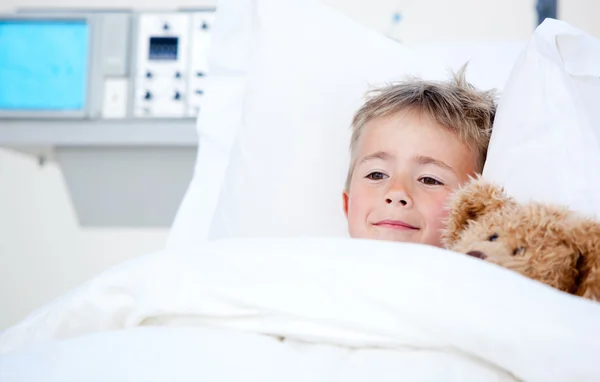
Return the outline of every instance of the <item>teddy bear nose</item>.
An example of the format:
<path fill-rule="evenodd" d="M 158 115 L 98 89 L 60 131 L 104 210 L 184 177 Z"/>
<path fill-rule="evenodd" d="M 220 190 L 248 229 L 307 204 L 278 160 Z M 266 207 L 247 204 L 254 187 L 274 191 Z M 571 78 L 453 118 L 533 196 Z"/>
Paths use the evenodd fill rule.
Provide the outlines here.
<path fill-rule="evenodd" d="M 467 255 L 481 259 L 485 259 L 487 257 L 484 253 L 480 251 L 477 251 L 473 250 L 475 251 L 470 251 L 466 253 Z"/>

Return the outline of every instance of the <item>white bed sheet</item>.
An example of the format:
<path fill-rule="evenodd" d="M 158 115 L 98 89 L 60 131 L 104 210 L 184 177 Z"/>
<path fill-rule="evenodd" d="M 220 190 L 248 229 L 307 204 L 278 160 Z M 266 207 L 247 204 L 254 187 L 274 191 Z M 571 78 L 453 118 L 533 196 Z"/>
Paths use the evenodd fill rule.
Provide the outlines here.
<path fill-rule="evenodd" d="M 448 380 L 452 369 L 459 380 L 600 381 L 600 369 L 596 366 L 600 353 L 600 304 L 563 293 L 491 264 L 448 251 L 422 245 L 349 239 L 243 239 L 206 243 L 201 250 L 188 253 L 156 253 L 121 264 L 38 310 L 18 325 L 5 331 L 0 338 L 0 354 L 4 354 L 2 369 L 15 370 L 19 361 L 24 375 L 44 365 L 45 357 L 60 357 L 59 348 L 72 341 L 66 353 L 75 354 L 81 351 L 82 359 L 94 359 L 94 352 L 109 353 L 110 345 L 98 346 L 94 342 L 111 341 L 110 332 L 118 330 L 121 336 L 139 327 L 158 327 L 215 328 L 263 335 L 267 338 L 283 336 L 289 341 L 360 350 L 379 349 L 402 367 L 397 376 L 401 380 Z M 247 353 L 236 353 L 237 341 L 231 341 L 232 363 L 243 362 L 249 356 L 261 368 L 271 369 L 260 360 L 270 358 L 270 350 L 259 345 Z M 147 354 L 147 368 L 155 368 L 160 360 L 143 341 L 164 348 L 173 348 L 151 338 L 134 337 L 131 353 Z M 331 363 L 331 369 L 316 372 L 320 377 L 342 372 L 345 364 Z M 206 355 L 218 347 L 220 340 L 203 341 L 198 337 Z M 215 374 L 228 372 L 219 368 L 219 355 L 214 354 Z M 36 358 L 35 347 L 48 345 L 47 352 Z M 362 365 L 367 368 L 378 364 L 375 357 Z M 292 352 L 287 362 L 296 362 L 297 354 Z M 18 351 L 28 352 L 18 359 Z M 48 342 L 71 339 L 66 342 Z"/>
<path fill-rule="evenodd" d="M 333 346 L 309 344 L 291 341 L 282 342 L 272 337 L 211 328 L 142 327 L 126 330 L 91 334 L 60 342 L 48 342 L 0 358 L 0 380 L 8 382 L 34 381 L 57 382 L 183 381 L 288 381 L 382 381 L 440 381 L 440 376 L 447 382 L 515 381 L 514 379 L 464 359 L 459 355 L 445 353 L 433 350 L 411 349 L 396 351 L 380 349 L 351 349 Z"/>

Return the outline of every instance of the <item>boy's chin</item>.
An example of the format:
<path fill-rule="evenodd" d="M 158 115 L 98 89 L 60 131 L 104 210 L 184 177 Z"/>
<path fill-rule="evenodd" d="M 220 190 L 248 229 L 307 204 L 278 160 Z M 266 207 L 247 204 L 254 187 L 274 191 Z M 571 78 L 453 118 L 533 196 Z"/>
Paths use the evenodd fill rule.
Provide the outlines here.
<path fill-rule="evenodd" d="M 378 227 L 372 227 L 372 229 L 358 232 L 349 231 L 350 237 L 357 238 L 377 240 L 392 241 L 398 242 L 421 243 L 422 241 L 420 230 L 400 230 Z"/>
<path fill-rule="evenodd" d="M 440 239 L 436 240 L 432 239 L 428 240 L 424 238 L 420 230 L 410 231 L 399 231 L 387 229 L 378 229 L 374 226 L 375 230 L 371 232 L 359 231 L 358 232 L 349 230 L 349 236 L 352 238 L 399 242 L 429 245 L 436 247 L 442 247 Z"/>

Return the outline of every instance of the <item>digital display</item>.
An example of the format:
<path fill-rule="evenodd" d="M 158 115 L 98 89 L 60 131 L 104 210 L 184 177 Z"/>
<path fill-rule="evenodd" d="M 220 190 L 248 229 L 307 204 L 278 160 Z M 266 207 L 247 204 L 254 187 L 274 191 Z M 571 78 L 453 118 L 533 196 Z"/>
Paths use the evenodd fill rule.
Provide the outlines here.
<path fill-rule="evenodd" d="M 89 26 L 85 20 L 33 20 L 0 20 L 0 110 L 17 111 L 80 111 L 84 109 L 86 101 L 89 45 Z"/>
<path fill-rule="evenodd" d="M 178 54 L 178 37 L 151 37 L 149 47 L 149 60 L 177 60 Z"/>

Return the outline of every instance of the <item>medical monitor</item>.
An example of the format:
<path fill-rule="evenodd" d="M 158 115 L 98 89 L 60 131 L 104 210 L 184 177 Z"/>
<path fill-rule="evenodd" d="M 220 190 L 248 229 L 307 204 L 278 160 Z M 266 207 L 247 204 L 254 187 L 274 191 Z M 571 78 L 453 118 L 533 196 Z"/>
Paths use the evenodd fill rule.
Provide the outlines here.
<path fill-rule="evenodd" d="M 88 105 L 88 82 L 90 66 L 90 26 L 87 18 L 58 17 L 49 14 L 47 18 L 22 16 L 18 17 L 0 17 L 0 114 L 6 116 L 33 116 L 37 114 L 47 117 L 84 116 Z"/>

